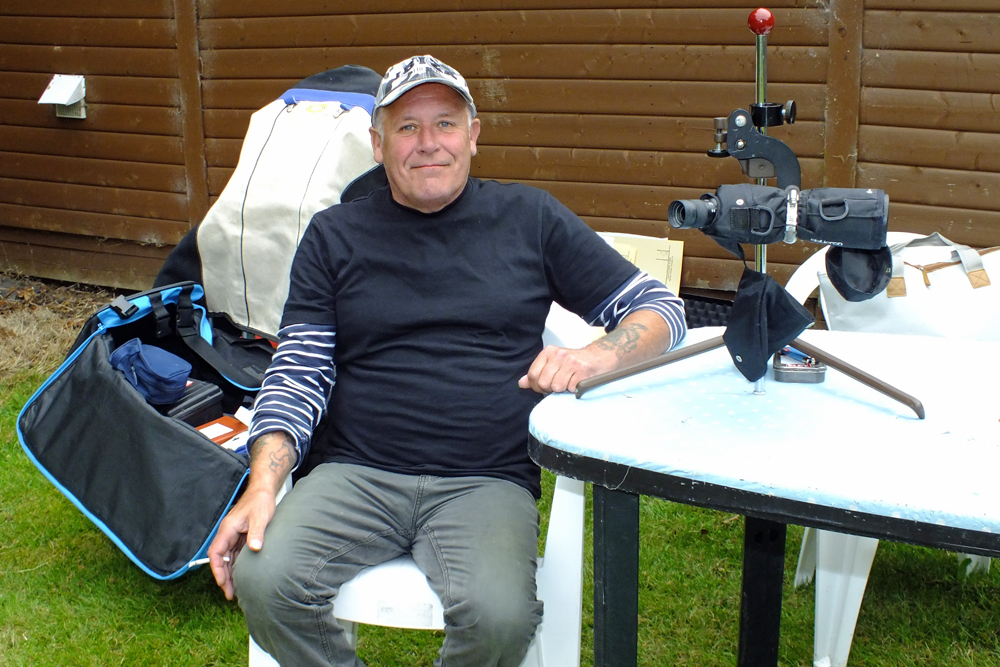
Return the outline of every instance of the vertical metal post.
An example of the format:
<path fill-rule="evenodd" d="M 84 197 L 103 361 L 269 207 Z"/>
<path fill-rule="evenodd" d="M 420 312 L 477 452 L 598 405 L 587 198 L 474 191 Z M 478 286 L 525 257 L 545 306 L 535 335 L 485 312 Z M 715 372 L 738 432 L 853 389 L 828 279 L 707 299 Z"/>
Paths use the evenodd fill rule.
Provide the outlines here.
<path fill-rule="evenodd" d="M 756 104 L 763 104 L 767 102 L 766 85 L 766 78 L 767 58 L 766 54 L 767 40 L 766 35 L 756 35 Z M 762 274 L 767 272 L 766 244 L 757 244 L 755 252 L 755 269 Z M 763 377 L 755 381 L 754 392 L 758 394 L 765 393 L 765 382 Z M 756 178 L 756 184 L 762 186 L 766 185 L 766 178 Z M 767 135 L 767 126 L 758 128 L 761 133 Z"/>

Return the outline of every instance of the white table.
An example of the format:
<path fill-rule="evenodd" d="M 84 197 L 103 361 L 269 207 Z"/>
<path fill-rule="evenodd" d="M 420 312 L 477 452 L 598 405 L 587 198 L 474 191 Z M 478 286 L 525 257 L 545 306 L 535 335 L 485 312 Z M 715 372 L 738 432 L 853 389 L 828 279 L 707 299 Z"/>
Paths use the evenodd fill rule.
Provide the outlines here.
<path fill-rule="evenodd" d="M 532 456 L 542 466 L 595 484 L 595 665 L 635 665 L 635 616 L 638 551 L 638 494 L 653 496 L 747 515 L 739 659 L 741 665 L 776 664 L 785 525 L 789 523 L 992 556 L 1000 555 L 1000 408 L 1000 343 L 952 342 L 934 338 L 816 331 L 803 333 L 803 339 L 918 398 L 927 410 L 921 421 L 911 409 L 831 368 L 822 384 L 776 383 L 768 372 L 764 395 L 754 395 L 753 386 L 738 373 L 724 347 L 591 390 L 580 399 L 568 394 L 547 396 L 531 414 Z M 721 327 L 689 331 L 687 344 L 722 334 Z"/>

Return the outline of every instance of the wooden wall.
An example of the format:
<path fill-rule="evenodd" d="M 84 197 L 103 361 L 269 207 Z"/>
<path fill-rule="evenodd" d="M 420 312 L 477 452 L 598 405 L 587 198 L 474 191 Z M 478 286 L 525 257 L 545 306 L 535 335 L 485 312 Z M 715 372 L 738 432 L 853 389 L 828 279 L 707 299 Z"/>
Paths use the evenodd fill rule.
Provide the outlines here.
<path fill-rule="evenodd" d="M 861 93 L 856 174 L 857 186 L 882 187 L 890 196 L 893 228 L 924 233 L 939 231 L 951 240 L 974 246 L 1000 246 L 1000 4 L 994 0 L 867 0 L 862 34 L 863 54 L 860 60 Z"/>
<path fill-rule="evenodd" d="M 148 286 L 165 254 L 220 193 L 236 163 L 250 115 L 303 77 L 350 62 L 380 71 L 414 53 L 432 53 L 462 71 L 469 81 L 484 124 L 474 176 L 524 181 L 549 190 L 597 229 L 673 237 L 685 240 L 684 289 L 735 290 L 741 265 L 699 232 L 677 232 L 666 225 L 666 209 L 673 199 L 695 197 L 724 183 L 745 181 L 735 160 L 706 157 L 712 143 L 712 119 L 754 102 L 754 37 L 745 23 L 753 5 L 727 0 L 615 0 L 171 0 L 32 3 L 16 0 L 0 8 L 0 264 L 36 275 L 132 287 Z M 892 229 L 943 232 L 957 240 L 979 245 L 1000 244 L 998 81 L 1000 14 L 993 0 L 777 0 L 767 5 L 777 17 L 768 52 L 768 101 L 797 100 L 798 123 L 770 130 L 800 156 L 804 186 L 879 186 L 890 193 Z M 35 104 L 52 73 L 87 74 L 87 120 L 56 119 L 50 107 Z M 769 246 L 770 270 L 781 280 L 815 249 L 802 244 Z"/>

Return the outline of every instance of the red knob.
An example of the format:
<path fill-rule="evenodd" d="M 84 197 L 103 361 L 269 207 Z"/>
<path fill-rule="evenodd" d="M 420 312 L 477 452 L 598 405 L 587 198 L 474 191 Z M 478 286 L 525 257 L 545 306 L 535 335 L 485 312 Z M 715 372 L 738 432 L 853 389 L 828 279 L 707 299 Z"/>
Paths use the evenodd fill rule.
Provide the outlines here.
<path fill-rule="evenodd" d="M 749 27 L 752 32 L 759 36 L 765 36 L 770 32 L 774 25 L 774 18 L 772 13 L 766 8 L 758 8 L 749 14 L 748 23 Z"/>

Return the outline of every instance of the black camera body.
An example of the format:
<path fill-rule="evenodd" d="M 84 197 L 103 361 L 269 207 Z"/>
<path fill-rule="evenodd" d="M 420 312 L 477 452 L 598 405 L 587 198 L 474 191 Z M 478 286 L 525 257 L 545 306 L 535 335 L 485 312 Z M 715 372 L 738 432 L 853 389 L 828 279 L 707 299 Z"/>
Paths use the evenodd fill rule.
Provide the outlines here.
<path fill-rule="evenodd" d="M 696 200 L 675 200 L 668 207 L 668 222 L 676 229 L 697 229 L 714 238 L 750 244 L 767 244 L 796 239 L 848 248 L 875 250 L 884 247 L 888 223 L 888 197 L 882 190 L 853 188 L 821 188 L 799 191 L 796 186 L 781 188 L 749 184 L 721 185 L 714 194 L 706 194 Z"/>

